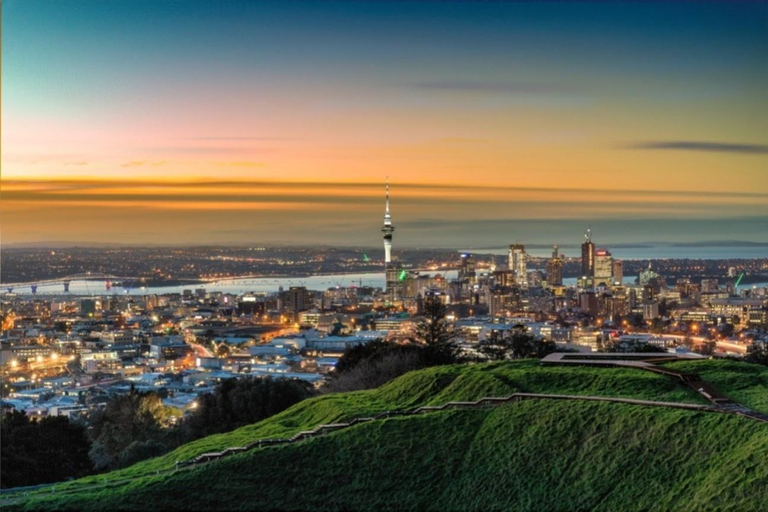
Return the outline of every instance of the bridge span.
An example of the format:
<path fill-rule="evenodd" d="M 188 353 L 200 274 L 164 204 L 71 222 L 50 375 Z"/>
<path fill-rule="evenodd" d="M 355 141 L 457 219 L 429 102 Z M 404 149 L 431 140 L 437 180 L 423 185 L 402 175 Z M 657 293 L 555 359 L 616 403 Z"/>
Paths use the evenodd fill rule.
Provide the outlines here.
<path fill-rule="evenodd" d="M 4 283 L 0 285 L 5 293 L 12 293 L 21 291 L 36 294 L 39 287 L 62 286 L 64 293 L 69 293 L 70 285 L 73 281 L 100 281 L 104 282 L 106 291 L 112 290 L 113 283 L 120 283 L 123 288 L 127 290 L 134 287 L 137 283 L 144 282 L 145 278 L 130 276 L 117 276 L 112 274 L 87 272 L 87 273 L 76 274 L 62 277 L 30 282 L 8 283 Z"/>

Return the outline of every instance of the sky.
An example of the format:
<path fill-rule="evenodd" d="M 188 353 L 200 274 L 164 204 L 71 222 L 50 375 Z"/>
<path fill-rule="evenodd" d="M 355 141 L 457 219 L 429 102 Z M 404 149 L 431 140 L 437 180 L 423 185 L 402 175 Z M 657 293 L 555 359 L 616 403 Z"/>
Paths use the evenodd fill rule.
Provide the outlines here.
<path fill-rule="evenodd" d="M 380 245 L 385 181 L 389 178 L 396 247 L 489 247 L 512 243 L 579 243 L 587 225 L 602 243 L 723 240 L 768 241 L 768 2 L 331 2 L 148 0 L 3 0 L 2 5 L 2 159 L 0 205 L 2 244 L 71 242 L 109 244 Z"/>

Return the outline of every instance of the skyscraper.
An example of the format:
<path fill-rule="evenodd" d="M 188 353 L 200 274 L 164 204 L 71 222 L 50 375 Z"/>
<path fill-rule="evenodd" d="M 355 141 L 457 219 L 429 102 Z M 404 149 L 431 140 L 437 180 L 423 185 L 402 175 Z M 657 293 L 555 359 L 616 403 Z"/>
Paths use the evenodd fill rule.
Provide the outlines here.
<path fill-rule="evenodd" d="M 472 285 L 476 280 L 475 260 L 473 255 L 469 253 L 462 253 L 460 256 L 458 276 L 460 281 L 466 281 Z"/>
<path fill-rule="evenodd" d="M 526 257 L 525 247 L 521 244 L 511 244 L 509 251 L 509 269 L 515 273 L 518 286 L 525 288 L 528 284 L 527 276 Z"/>
<path fill-rule="evenodd" d="M 585 240 L 581 247 L 581 276 L 589 279 L 594 277 L 595 247 L 591 240 L 591 227 L 585 234 Z"/>
<path fill-rule="evenodd" d="M 618 260 L 614 259 L 613 262 L 613 284 L 619 284 L 619 285 L 623 284 L 623 264 L 622 260 Z"/>
<path fill-rule="evenodd" d="M 601 285 L 610 286 L 612 283 L 613 265 L 613 261 L 611 253 L 604 249 L 596 250 L 594 261 L 594 285 L 597 286 Z"/>
<path fill-rule="evenodd" d="M 558 246 L 554 244 L 553 249 L 552 258 L 547 262 L 546 269 L 546 275 L 547 285 L 551 287 L 556 286 L 562 286 L 562 273 L 563 263 L 558 252 Z"/>

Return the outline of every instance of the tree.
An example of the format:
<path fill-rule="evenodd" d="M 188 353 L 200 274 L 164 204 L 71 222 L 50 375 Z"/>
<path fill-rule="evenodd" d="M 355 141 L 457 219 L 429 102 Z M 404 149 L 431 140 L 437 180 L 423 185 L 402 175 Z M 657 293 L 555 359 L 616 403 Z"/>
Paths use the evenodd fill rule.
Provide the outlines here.
<path fill-rule="evenodd" d="M 711 356 L 715 353 L 716 347 L 716 341 L 704 340 L 699 349 L 699 353 L 706 356 Z"/>
<path fill-rule="evenodd" d="M 121 452 L 118 461 L 118 467 L 127 467 L 137 462 L 150 458 L 161 455 L 168 450 L 166 444 L 154 439 L 150 439 L 145 441 L 134 441 Z"/>
<path fill-rule="evenodd" d="M 93 466 L 88 456 L 89 444 L 84 426 L 73 422 L 63 416 L 51 416 L 39 420 L 30 418 L 23 412 L 13 410 L 0 416 L 0 437 L 2 441 L 0 448 L 0 482 L 3 488 L 55 482 L 85 476 L 93 472 Z"/>
<path fill-rule="evenodd" d="M 230 353 L 230 349 L 229 344 L 228 346 L 226 342 L 221 342 L 220 344 L 216 346 L 215 352 L 218 358 L 219 357 L 228 357 Z"/>
<path fill-rule="evenodd" d="M 335 375 L 341 374 L 353 368 L 362 362 L 380 351 L 388 350 L 393 344 L 388 342 L 381 338 L 377 338 L 366 343 L 357 345 L 347 348 L 343 354 L 339 359 L 335 367 Z"/>
<path fill-rule="evenodd" d="M 426 367 L 425 347 L 415 344 L 402 345 L 378 339 L 370 342 L 347 349 L 337 363 L 332 379 L 327 383 L 324 389 L 329 392 L 344 392 L 378 387 L 410 371 Z"/>
<path fill-rule="evenodd" d="M 734 333 L 735 329 L 733 324 L 725 323 L 719 327 L 719 329 L 720 333 L 725 337 L 731 337 Z"/>
<path fill-rule="evenodd" d="M 509 358 L 510 349 L 507 338 L 499 331 L 493 330 L 486 341 L 479 343 L 479 350 L 488 360 L 503 360 Z"/>
<path fill-rule="evenodd" d="M 424 345 L 427 365 L 434 365 L 449 364 L 457 362 L 459 353 L 459 348 L 455 342 L 455 335 L 451 324 L 446 318 L 446 307 L 437 295 L 428 295 L 423 302 L 423 317 L 418 323 L 416 329 L 416 339 Z"/>
<path fill-rule="evenodd" d="M 635 313 L 631 313 L 627 318 L 629 323 L 632 327 L 637 329 L 645 327 L 645 323 L 642 315 Z"/>
<path fill-rule="evenodd" d="M 760 364 L 768 367 L 768 343 L 756 342 L 752 344 L 745 357 L 743 361 L 755 364 Z"/>
<path fill-rule="evenodd" d="M 480 345 L 480 350 L 488 359 L 495 360 L 530 358 L 542 358 L 556 350 L 556 345 L 554 342 L 540 339 L 526 332 L 526 328 L 521 324 L 517 324 L 512 329 L 505 331 L 494 331 L 490 339 Z"/>
<path fill-rule="evenodd" d="M 116 397 L 108 403 L 104 411 L 95 413 L 91 418 L 91 424 L 92 428 L 91 437 L 93 441 L 90 452 L 91 457 L 97 469 L 113 469 L 120 466 L 119 462 L 125 450 L 135 441 L 161 440 L 164 434 L 162 430 L 162 423 L 168 418 L 168 413 L 157 393 L 140 393 L 132 387 L 130 392 Z"/>
<path fill-rule="evenodd" d="M 606 347 L 606 352 L 621 353 L 666 353 L 667 351 L 665 348 L 652 344 L 639 341 L 619 341 L 617 340 Z"/>
<path fill-rule="evenodd" d="M 314 394 L 312 386 L 304 381 L 292 379 L 279 379 L 252 377 L 238 379 L 228 379 L 221 382 L 212 393 L 201 394 L 198 398 L 198 407 L 182 424 L 182 437 L 185 442 L 212 434 L 229 431 L 239 427 L 260 421 L 280 412 Z"/>

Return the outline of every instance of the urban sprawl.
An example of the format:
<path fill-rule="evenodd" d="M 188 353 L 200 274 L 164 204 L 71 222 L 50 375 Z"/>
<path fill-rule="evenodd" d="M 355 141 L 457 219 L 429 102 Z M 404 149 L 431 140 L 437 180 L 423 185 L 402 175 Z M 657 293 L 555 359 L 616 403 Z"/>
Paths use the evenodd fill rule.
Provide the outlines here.
<path fill-rule="evenodd" d="M 732 265 L 719 279 L 702 265 L 700 273 L 679 278 L 679 264 L 666 259 L 658 269 L 649 262 L 630 283 L 624 276 L 626 266 L 608 250 L 595 246 L 590 229 L 585 232 L 580 258 L 565 258 L 554 245 L 550 259 L 531 258 L 523 244 L 511 244 L 506 262 L 486 255 L 459 253 L 453 266 L 455 277 L 448 278 L 444 263 L 429 267 L 431 272 L 415 270 L 413 264 L 394 258 L 392 248 L 395 229 L 390 212 L 388 189 L 383 230 L 385 287 L 340 284 L 321 291 L 295 285 L 268 292 L 230 293 L 192 286 L 178 293 L 123 294 L 119 287 L 90 295 L 36 295 L 36 284 L 27 285 L 27 294 L 18 285 L 6 284 L 2 300 L 2 406 L 37 416 L 85 416 L 117 395 L 135 390 L 159 392 L 164 404 L 184 413 L 196 409 L 199 394 L 212 391 L 222 380 L 247 376 L 300 379 L 321 387 L 332 376 L 337 361 L 347 349 L 378 339 L 412 343 L 426 296 L 438 297 L 446 306 L 456 340 L 463 352 L 482 358 L 481 344 L 506 331 L 523 329 L 532 336 L 557 343 L 558 349 L 584 352 L 651 347 L 661 350 L 710 356 L 744 356 L 756 345 L 768 343 L 768 290 L 767 286 L 736 287 L 750 269 L 766 273 L 768 260 L 748 260 L 747 271 Z M 321 259 L 307 257 L 301 271 L 323 268 Z M 381 268 L 381 260 L 373 261 L 366 256 L 357 270 Z M 564 286 L 564 274 L 573 274 L 574 264 L 578 268 L 576 284 Z M 218 262 L 250 262 L 218 255 Z M 24 264 L 12 267 L 22 276 Z M 433 264 L 438 256 L 430 254 L 428 264 Z M 211 273 L 208 278 L 228 275 Z"/>

